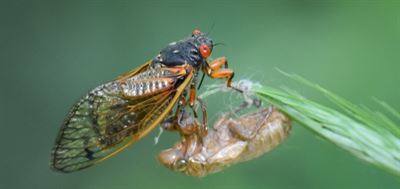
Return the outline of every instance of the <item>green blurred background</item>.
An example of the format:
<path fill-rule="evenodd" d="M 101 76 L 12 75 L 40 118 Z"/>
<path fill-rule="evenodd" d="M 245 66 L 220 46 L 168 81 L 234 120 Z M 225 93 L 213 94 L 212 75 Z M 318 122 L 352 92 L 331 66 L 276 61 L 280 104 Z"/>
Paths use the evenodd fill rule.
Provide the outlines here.
<path fill-rule="evenodd" d="M 44 1 L 14 0 L 0 3 L 0 92 L 0 148 L 0 188 L 159 188 L 189 189 L 204 188 L 374 188 L 400 188 L 400 182 L 398 178 L 363 162 L 317 137 L 295 123 L 290 139 L 276 150 L 256 160 L 236 165 L 221 172 L 204 178 L 194 178 L 173 172 L 161 166 L 154 157 L 158 152 L 172 145 L 177 139 L 176 134 L 164 133 L 158 146 L 153 143 L 157 130 L 124 152 L 98 166 L 72 174 L 63 174 L 51 171 L 48 165 L 50 151 L 61 123 L 70 107 L 78 98 L 90 89 L 142 64 L 154 56 L 168 43 L 188 36 L 194 27 L 207 31 L 215 23 L 211 36 L 214 40 L 227 44 L 214 48 L 213 57 L 226 56 L 236 73 L 236 79 L 250 78 L 272 87 L 288 86 L 323 104 L 330 104 L 323 97 L 290 81 L 276 71 L 276 67 L 291 73 L 299 74 L 356 103 L 376 108 L 370 97 L 378 97 L 400 110 L 399 70 L 400 14 L 400 1 L 270 1 L 158 1 L 150 0 L 141 2 L 116 0 L 112 1 Z M 213 96 L 207 100 L 211 119 L 215 119 L 220 111 L 226 111 L 230 105 L 229 96 Z M 216 83 L 208 78 L 205 83 Z"/>

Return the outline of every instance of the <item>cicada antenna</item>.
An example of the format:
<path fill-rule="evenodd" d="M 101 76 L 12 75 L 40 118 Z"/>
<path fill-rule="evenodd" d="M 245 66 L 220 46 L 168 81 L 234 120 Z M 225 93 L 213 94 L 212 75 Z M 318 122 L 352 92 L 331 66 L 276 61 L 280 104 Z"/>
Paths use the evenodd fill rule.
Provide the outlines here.
<path fill-rule="evenodd" d="M 210 36 L 209 35 L 214 28 L 215 24 L 215 21 L 214 21 L 211 26 L 210 30 L 206 33 L 206 36 Z"/>

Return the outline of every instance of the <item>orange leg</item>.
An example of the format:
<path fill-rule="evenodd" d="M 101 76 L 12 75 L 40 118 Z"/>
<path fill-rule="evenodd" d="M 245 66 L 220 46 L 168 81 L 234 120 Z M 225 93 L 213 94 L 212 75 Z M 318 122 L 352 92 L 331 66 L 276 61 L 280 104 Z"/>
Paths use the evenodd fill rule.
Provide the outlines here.
<path fill-rule="evenodd" d="M 194 108 L 195 103 L 196 99 L 196 88 L 195 83 L 192 83 L 190 86 L 190 92 L 188 101 L 189 105 L 193 112 L 195 118 L 199 117 L 198 116 L 197 113 Z"/>
<path fill-rule="evenodd" d="M 210 73 L 210 77 L 213 78 L 227 79 L 227 87 L 232 87 L 232 80 L 234 76 L 234 74 L 233 70 L 229 69 L 220 69 L 216 71 L 213 71 Z"/>
<path fill-rule="evenodd" d="M 227 81 L 227 87 L 231 87 L 240 92 L 242 92 L 242 90 L 232 87 L 232 80 L 234 76 L 234 71 L 230 69 L 227 68 L 228 63 L 226 58 L 225 57 L 221 57 L 216 59 L 208 65 L 210 66 L 208 67 L 204 67 L 204 71 L 212 78 L 221 79 L 226 79 Z M 221 68 L 221 66 L 225 66 L 225 68 Z"/>
<path fill-rule="evenodd" d="M 196 90 L 195 83 L 192 83 L 190 86 L 189 102 L 189 106 L 192 107 L 194 106 L 196 98 Z"/>
<path fill-rule="evenodd" d="M 201 127 L 196 129 L 198 130 L 197 132 L 202 136 L 203 136 L 207 135 L 208 129 L 207 116 L 206 107 L 204 101 L 197 97 L 196 94 L 196 88 L 195 83 L 192 83 L 190 87 L 190 92 L 188 101 L 191 108 L 193 112 L 194 119 L 197 119 L 198 117 L 197 113 L 194 107 L 196 100 L 196 98 L 199 103 L 202 111 L 203 117 L 202 115 L 203 120 L 201 125 L 197 125 L 198 128 L 199 126 Z"/>

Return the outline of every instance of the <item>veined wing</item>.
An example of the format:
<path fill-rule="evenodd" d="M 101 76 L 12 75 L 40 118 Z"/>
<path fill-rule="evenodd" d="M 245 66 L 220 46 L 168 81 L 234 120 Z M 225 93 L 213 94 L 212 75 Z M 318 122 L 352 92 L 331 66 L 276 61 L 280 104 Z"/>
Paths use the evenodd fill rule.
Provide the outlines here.
<path fill-rule="evenodd" d="M 64 172 L 70 172 L 75 171 L 89 167 L 108 158 L 121 151 L 134 142 L 140 139 L 147 134 L 155 127 L 164 120 L 192 79 L 193 75 L 192 69 L 178 68 L 160 68 L 150 69 L 145 65 L 132 72 L 125 75 L 116 80 L 100 86 L 92 90 L 73 106 L 68 116 L 61 127 L 52 152 L 51 166 L 55 169 Z"/>

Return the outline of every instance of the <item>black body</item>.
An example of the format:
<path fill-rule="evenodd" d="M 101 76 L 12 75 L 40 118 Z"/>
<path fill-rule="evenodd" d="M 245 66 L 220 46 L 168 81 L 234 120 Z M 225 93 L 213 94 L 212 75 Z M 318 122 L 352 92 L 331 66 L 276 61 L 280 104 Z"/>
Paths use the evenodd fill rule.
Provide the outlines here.
<path fill-rule="evenodd" d="M 186 39 L 171 43 L 166 47 L 160 51 L 159 55 L 156 56 L 153 60 L 153 64 L 160 64 L 169 67 L 186 64 L 189 64 L 195 68 L 199 69 L 202 65 L 207 64 L 206 60 L 202 57 L 199 51 L 200 44 L 206 44 L 212 51 L 213 43 L 212 39 L 201 33 L 197 35 L 193 35 Z"/>

